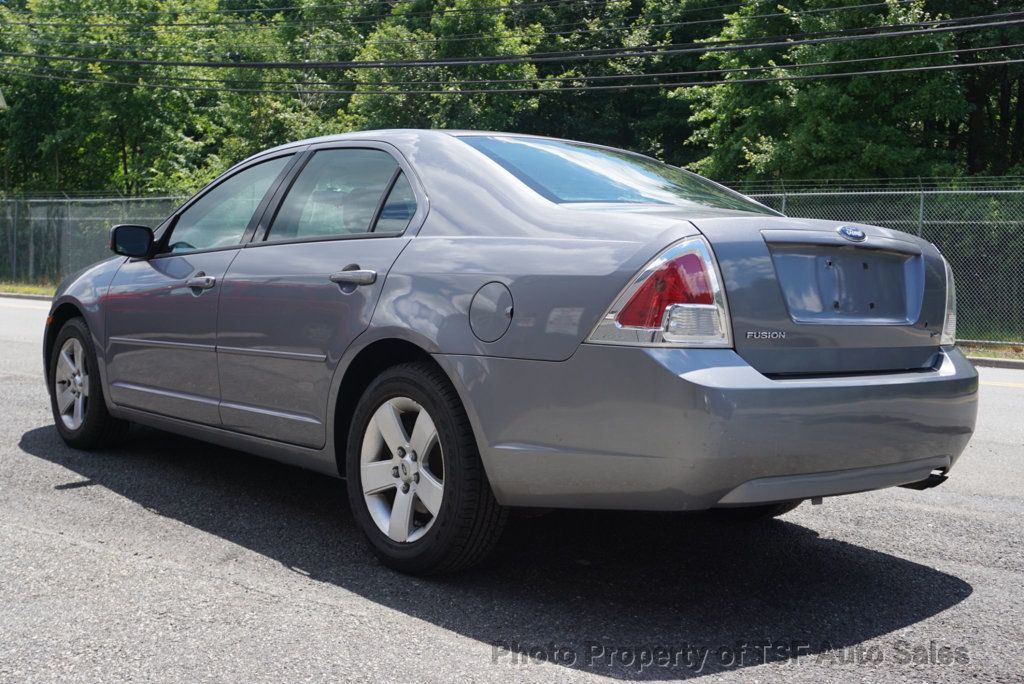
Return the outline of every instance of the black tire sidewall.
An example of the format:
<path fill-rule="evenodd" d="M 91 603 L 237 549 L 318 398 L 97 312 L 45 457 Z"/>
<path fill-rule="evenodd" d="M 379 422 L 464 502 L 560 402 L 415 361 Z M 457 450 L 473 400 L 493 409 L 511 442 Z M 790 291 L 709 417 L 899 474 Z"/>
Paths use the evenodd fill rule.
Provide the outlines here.
<path fill-rule="evenodd" d="M 72 318 L 63 325 L 56 338 L 51 353 L 48 374 L 48 379 L 51 407 L 56 428 L 64 440 L 71 446 L 89 446 L 96 441 L 98 433 L 104 427 L 100 424 L 108 418 L 106 410 L 94 347 L 88 327 L 81 318 Z M 56 372 L 59 355 L 64 344 L 71 338 L 77 339 L 83 346 L 85 371 L 89 379 L 89 393 L 82 425 L 76 430 L 69 429 L 63 422 L 57 404 Z"/>
<path fill-rule="evenodd" d="M 463 409 L 447 400 L 445 389 L 431 373 L 416 365 L 401 365 L 388 370 L 371 383 L 360 400 L 354 413 L 346 447 L 346 466 L 348 495 L 353 513 L 363 533 L 384 560 L 395 562 L 405 571 L 430 568 L 440 562 L 451 546 L 454 527 L 451 523 L 466 502 L 463 469 L 466 458 L 478 458 L 475 453 L 466 453 L 467 435 L 461 434 L 462 426 L 458 412 Z M 374 413 L 386 400 L 401 396 L 408 397 L 422 406 L 433 419 L 444 458 L 444 492 L 440 512 L 424 536 L 413 542 L 400 543 L 392 540 L 377 527 L 368 510 L 362 491 L 360 467 L 361 446 L 368 424 Z"/>

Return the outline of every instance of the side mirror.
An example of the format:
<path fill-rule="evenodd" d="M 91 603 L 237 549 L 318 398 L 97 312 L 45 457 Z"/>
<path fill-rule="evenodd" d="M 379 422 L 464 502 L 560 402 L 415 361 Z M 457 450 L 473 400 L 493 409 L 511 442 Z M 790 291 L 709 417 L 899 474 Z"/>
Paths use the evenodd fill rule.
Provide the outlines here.
<path fill-rule="evenodd" d="M 154 238 L 152 229 L 146 226 L 126 224 L 114 226 L 111 230 L 110 237 L 110 248 L 114 253 L 125 256 L 139 258 L 150 258 L 153 247 Z"/>

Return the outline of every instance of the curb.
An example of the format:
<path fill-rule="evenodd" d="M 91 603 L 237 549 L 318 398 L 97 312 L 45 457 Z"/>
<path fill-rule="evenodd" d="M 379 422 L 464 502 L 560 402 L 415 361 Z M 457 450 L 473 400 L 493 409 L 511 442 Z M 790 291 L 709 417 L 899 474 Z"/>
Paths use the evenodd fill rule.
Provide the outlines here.
<path fill-rule="evenodd" d="M 14 293 L 9 293 L 0 291 L 0 297 L 6 298 L 23 299 L 42 301 L 52 301 L 52 296 L 32 294 Z"/>
<path fill-rule="evenodd" d="M 1000 358 L 982 357 L 968 356 L 967 358 L 976 366 L 1010 369 L 1024 370 L 1024 360 L 1004 359 Z"/>

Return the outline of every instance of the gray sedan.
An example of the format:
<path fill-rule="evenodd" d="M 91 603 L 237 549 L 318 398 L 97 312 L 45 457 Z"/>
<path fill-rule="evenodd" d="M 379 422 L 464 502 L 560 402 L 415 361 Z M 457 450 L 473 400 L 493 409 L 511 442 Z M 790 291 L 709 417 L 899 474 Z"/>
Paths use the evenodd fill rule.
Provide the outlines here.
<path fill-rule="evenodd" d="M 381 560 L 408 573 L 455 571 L 480 561 L 495 544 L 510 509 L 559 507 L 682 511 L 712 509 L 735 518 L 781 515 L 804 500 L 900 485 L 922 488 L 941 484 L 970 439 L 976 416 L 977 374 L 955 347 L 955 291 L 950 267 L 934 246 L 912 235 L 877 227 L 788 218 L 708 180 L 631 152 L 569 141 L 500 133 L 400 130 L 353 133 L 293 143 L 258 154 L 227 171 L 155 228 L 122 224 L 111 231 L 115 256 L 67 279 L 58 289 L 45 333 L 44 358 L 56 427 L 68 444 L 85 450 L 111 444 L 135 422 L 346 478 L 353 515 Z"/>

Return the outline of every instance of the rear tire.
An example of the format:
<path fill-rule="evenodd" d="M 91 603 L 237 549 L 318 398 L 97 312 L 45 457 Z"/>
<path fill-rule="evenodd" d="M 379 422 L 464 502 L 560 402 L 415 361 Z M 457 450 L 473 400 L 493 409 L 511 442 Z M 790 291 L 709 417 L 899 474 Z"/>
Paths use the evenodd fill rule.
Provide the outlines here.
<path fill-rule="evenodd" d="M 354 413 L 346 447 L 347 490 L 355 519 L 381 562 L 401 572 L 422 575 L 452 573 L 472 566 L 483 560 L 496 544 L 507 518 L 507 511 L 497 503 L 485 474 L 470 423 L 456 392 L 442 371 L 428 362 L 417 362 L 400 364 L 382 372 L 363 393 Z"/>
<path fill-rule="evenodd" d="M 785 514 L 795 509 L 801 504 L 802 500 L 744 507 L 711 509 L 711 513 L 720 519 L 738 522 L 749 522 L 777 517 Z"/>
<path fill-rule="evenodd" d="M 52 411 L 56 428 L 62 439 L 70 446 L 77 449 L 88 450 L 110 446 L 120 440 L 128 430 L 128 422 L 112 417 L 108 412 L 99 375 L 95 351 L 88 327 L 82 318 L 76 317 L 67 321 L 59 331 L 51 352 L 48 381 Z"/>

